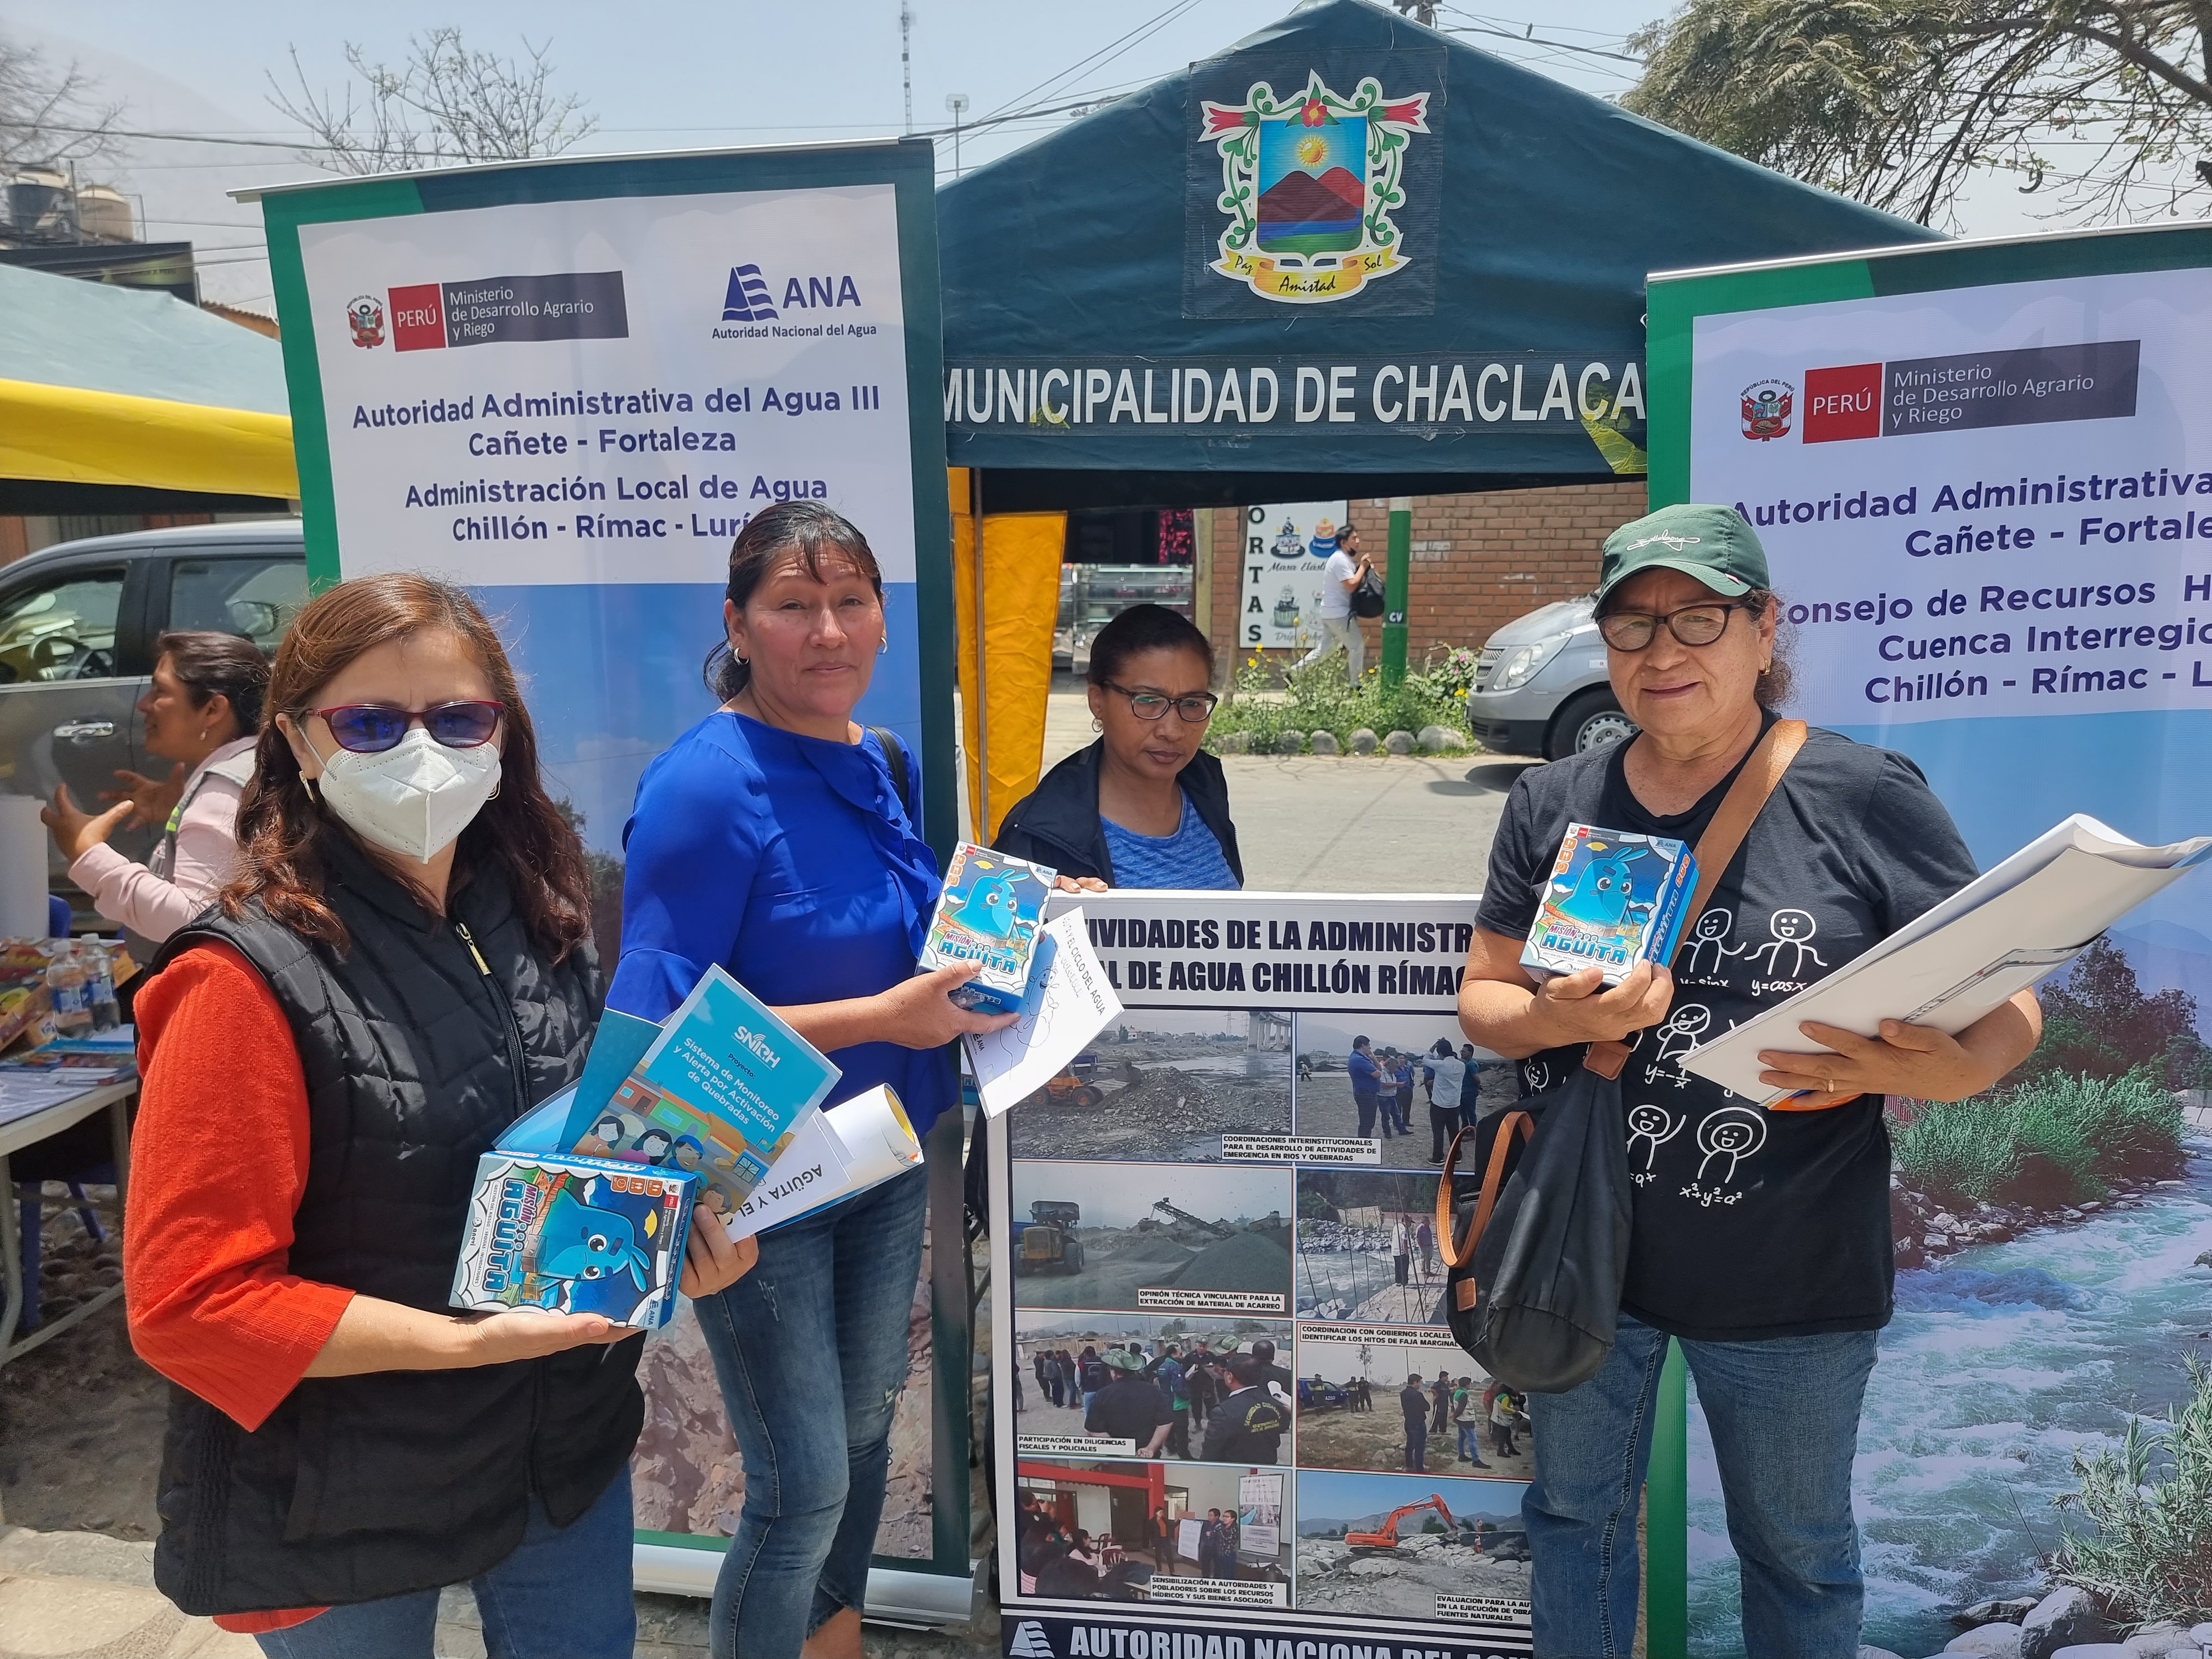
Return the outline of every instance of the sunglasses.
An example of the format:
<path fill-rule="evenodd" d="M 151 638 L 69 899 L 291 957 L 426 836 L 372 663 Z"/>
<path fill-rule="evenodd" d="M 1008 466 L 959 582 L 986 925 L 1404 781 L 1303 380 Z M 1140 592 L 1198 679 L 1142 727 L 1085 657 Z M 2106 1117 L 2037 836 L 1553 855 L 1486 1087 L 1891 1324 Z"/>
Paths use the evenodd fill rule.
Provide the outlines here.
<path fill-rule="evenodd" d="M 339 747 L 354 753 L 380 753 L 396 747 L 418 720 L 434 740 L 448 748 L 465 749 L 481 745 L 494 738 L 503 712 L 503 704 L 488 701 L 453 701 L 416 711 L 385 705 L 344 705 L 307 710 L 308 714 L 323 717 Z"/>

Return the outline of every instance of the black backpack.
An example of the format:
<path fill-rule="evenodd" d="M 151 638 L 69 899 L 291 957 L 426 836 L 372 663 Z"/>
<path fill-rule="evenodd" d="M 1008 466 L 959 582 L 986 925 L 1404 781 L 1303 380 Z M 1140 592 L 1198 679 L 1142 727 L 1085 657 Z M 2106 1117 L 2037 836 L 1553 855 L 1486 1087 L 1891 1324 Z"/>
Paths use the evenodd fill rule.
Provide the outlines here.
<path fill-rule="evenodd" d="M 1632 1211 L 1620 1078 L 1632 1045 L 1613 1042 L 1590 1044 L 1583 1063 L 1556 1087 L 1455 1134 L 1440 1176 L 1435 1228 L 1448 1270 L 1446 1314 L 1455 1340 L 1492 1376 L 1517 1391 L 1565 1393 L 1596 1374 L 1613 1344 L 1629 1253 Z M 1755 748 L 1695 848 L 1698 884 L 1681 926 L 1686 938 L 1756 817 L 1807 737 L 1803 721 L 1778 720 Z M 1476 1173 L 1457 1173 L 1463 1147 Z"/>
<path fill-rule="evenodd" d="M 1384 612 L 1386 601 L 1383 578 L 1370 568 L 1363 574 L 1357 586 L 1351 590 L 1349 603 L 1352 615 L 1364 618 L 1380 617 Z"/>

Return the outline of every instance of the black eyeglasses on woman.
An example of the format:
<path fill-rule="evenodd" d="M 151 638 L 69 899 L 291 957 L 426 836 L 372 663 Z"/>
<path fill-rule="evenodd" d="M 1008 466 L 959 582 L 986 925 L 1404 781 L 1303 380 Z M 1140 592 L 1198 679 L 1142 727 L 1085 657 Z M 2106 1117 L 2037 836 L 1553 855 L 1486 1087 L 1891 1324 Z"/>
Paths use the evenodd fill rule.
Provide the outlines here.
<path fill-rule="evenodd" d="M 1212 693 L 1194 694 L 1172 698 L 1162 693 L 1131 690 L 1111 681 L 1101 682 L 1104 688 L 1127 697 L 1137 719 L 1153 722 L 1164 718 L 1171 704 L 1181 720 L 1191 723 L 1201 723 L 1209 720 L 1220 699 Z"/>

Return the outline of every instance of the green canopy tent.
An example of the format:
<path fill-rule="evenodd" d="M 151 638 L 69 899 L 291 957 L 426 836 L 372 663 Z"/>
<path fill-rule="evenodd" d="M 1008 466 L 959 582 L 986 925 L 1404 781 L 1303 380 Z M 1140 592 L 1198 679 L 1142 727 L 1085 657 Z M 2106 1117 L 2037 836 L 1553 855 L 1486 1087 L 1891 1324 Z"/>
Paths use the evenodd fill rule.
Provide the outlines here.
<path fill-rule="evenodd" d="M 1265 31 L 949 184 L 939 191 L 950 464 L 981 469 L 991 510 L 1237 502 L 1485 489 L 1590 481 L 1642 471 L 1644 285 L 1647 271 L 1899 244 L 1934 233 L 1743 161 L 1363 0 L 1312 0 Z"/>

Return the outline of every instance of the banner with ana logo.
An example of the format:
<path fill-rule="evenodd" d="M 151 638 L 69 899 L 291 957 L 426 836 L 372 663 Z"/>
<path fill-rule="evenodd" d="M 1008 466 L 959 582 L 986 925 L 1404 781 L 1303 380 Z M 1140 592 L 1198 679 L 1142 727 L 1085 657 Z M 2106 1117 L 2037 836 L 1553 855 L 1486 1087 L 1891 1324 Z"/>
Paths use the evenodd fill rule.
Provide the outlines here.
<path fill-rule="evenodd" d="M 582 832 L 593 873 L 595 931 L 610 960 L 619 936 L 623 829 L 641 771 L 671 740 L 716 707 L 700 665 L 723 633 L 721 604 L 732 541 L 757 512 L 792 498 L 830 503 L 867 536 L 883 574 L 889 640 L 857 718 L 898 731 L 921 757 L 925 830 L 941 849 L 953 840 L 951 624 L 932 150 L 925 142 L 497 165 L 264 192 L 312 572 L 318 584 L 384 570 L 420 570 L 468 586 L 502 630 L 534 718 L 549 782 Z M 912 1372 L 892 1434 L 892 1490 L 878 1548 L 891 1562 L 949 1574 L 967 1573 L 966 1298 L 958 1238 L 958 1124 L 932 1142 L 934 1248 L 915 1295 Z M 635 1462 L 642 1583 L 693 1589 L 710 1582 L 741 1500 L 744 1476 L 689 1305 L 645 1356 L 647 1420 Z"/>
<path fill-rule="evenodd" d="M 1755 526 L 1769 554 L 1798 690 L 1791 713 L 1912 757 L 1986 868 L 2072 811 L 2087 812 L 2142 842 L 2168 842 L 2212 828 L 2212 404 L 2201 369 L 2212 350 L 2212 231 L 2187 227 L 1956 245 L 1651 279 L 1651 499 L 1728 503 Z M 1896 1298 L 1859 1427 L 1855 1486 L 1867 1577 L 1866 1642 L 1906 1656 L 1943 1648 L 1972 1604 L 2045 1595 L 2075 1540 L 2104 1535 L 2074 1566 L 2124 1626 L 2197 1606 L 2156 1587 L 2201 1582 L 2202 1541 L 2116 1523 L 2172 1470 L 2160 1453 L 2131 1472 L 2123 1458 L 2140 1421 L 2204 1395 L 2188 1364 L 2209 1354 L 2203 1317 L 2212 1239 L 2212 934 L 2203 884 L 2183 885 L 2124 919 L 2045 993 L 2045 1041 L 2014 1084 L 1960 1107 L 1892 1112 Z M 1684 1486 L 1654 1485 L 1651 1651 L 1736 1652 L 1737 1574 L 1702 1418 L 1690 1416 Z"/>

